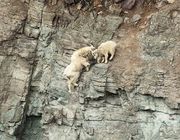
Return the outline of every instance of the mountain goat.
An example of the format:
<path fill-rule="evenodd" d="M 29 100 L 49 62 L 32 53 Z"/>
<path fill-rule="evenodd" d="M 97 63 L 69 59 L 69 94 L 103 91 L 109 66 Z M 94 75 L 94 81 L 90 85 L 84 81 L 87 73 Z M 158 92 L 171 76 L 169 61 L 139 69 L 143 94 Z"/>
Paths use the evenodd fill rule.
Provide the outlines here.
<path fill-rule="evenodd" d="M 93 56 L 92 55 L 93 50 L 96 48 L 92 46 L 87 46 L 89 47 L 84 47 L 77 50 L 73 52 L 73 53 L 71 57 L 71 62 L 74 61 L 76 61 L 76 58 L 81 57 L 82 58 L 86 58 L 88 61 L 92 59 Z"/>
<path fill-rule="evenodd" d="M 94 57 L 97 61 L 97 63 L 101 63 L 105 62 L 103 63 L 108 63 L 108 58 L 109 54 L 111 55 L 109 59 L 110 60 L 112 60 L 115 54 L 116 49 L 116 45 L 118 45 L 113 41 L 109 41 L 105 42 L 101 44 L 100 45 L 97 49 L 92 52 L 94 53 L 92 53 Z"/>
<path fill-rule="evenodd" d="M 72 92 L 72 88 L 75 88 L 73 87 L 78 86 L 77 82 L 79 77 L 81 73 L 83 68 L 85 68 L 87 72 L 88 70 L 89 72 L 90 65 L 89 61 L 91 60 L 92 56 L 92 52 L 95 48 L 92 46 L 88 47 L 86 47 L 80 48 L 81 49 L 75 51 L 72 55 L 71 58 L 71 62 L 65 69 L 63 75 L 65 76 L 68 81 L 67 81 L 69 92 Z"/>

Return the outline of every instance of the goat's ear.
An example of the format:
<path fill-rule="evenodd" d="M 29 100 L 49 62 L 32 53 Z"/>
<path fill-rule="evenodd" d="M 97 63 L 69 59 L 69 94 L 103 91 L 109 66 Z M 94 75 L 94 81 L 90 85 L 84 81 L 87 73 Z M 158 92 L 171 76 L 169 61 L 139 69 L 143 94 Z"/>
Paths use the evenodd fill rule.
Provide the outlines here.
<path fill-rule="evenodd" d="M 94 50 L 96 48 L 92 45 L 92 43 L 90 47 Z"/>

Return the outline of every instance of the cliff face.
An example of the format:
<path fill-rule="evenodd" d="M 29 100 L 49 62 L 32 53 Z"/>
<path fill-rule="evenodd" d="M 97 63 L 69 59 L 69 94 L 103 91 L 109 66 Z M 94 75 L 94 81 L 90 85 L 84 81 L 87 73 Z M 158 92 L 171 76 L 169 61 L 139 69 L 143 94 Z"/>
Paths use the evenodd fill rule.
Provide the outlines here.
<path fill-rule="evenodd" d="M 86 140 L 162 140 L 166 139 L 169 140 L 180 139 L 180 58 L 180 1 L 144 1 L 129 0 L 123 1 L 115 0 L 116 4 L 110 1 L 102 1 L 102 7 L 100 1 L 52 0 L 1 0 L 0 9 L 0 116 L 0 139 L 5 140 Z M 80 78 L 79 86 L 73 94 L 68 93 L 66 81 L 62 76 L 63 71 L 70 62 L 70 55 L 77 49 L 92 44 L 97 47 L 101 43 L 111 39 L 116 40 L 118 46 L 115 58 L 109 64 L 93 64 L 89 72 L 83 72 Z"/>

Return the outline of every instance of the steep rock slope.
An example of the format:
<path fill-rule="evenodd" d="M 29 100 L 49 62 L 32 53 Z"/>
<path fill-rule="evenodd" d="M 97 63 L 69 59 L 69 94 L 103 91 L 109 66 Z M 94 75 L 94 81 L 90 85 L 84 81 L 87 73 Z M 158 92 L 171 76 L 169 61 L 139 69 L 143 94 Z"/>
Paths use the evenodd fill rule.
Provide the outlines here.
<path fill-rule="evenodd" d="M 142 7 L 143 1 L 136 1 L 128 0 L 114 3 L 110 1 L 80 1 L 41 0 L 9 1 L 2 0 L 0 16 L 1 17 L 0 34 L 1 38 L 0 43 L 0 139 L 7 140 L 14 140 L 18 139 L 27 140 L 78 140 L 85 140 L 90 139 L 101 140 L 127 140 L 131 139 L 140 140 L 165 140 L 180 139 L 179 133 L 180 127 L 179 123 L 180 119 L 179 109 L 180 81 L 180 18 L 179 12 L 180 2 L 176 1 L 172 4 L 168 4 L 163 1 L 152 2 L 147 0 Z M 105 41 L 112 39 L 118 42 L 117 52 L 113 61 L 108 64 L 93 64 L 89 72 L 83 72 L 80 78 L 79 85 L 74 94 L 68 93 L 66 82 L 62 76 L 63 71 L 70 61 L 70 56 L 74 50 L 92 44 L 96 46 Z M 137 6 L 128 13 L 124 11 L 133 7 Z"/>

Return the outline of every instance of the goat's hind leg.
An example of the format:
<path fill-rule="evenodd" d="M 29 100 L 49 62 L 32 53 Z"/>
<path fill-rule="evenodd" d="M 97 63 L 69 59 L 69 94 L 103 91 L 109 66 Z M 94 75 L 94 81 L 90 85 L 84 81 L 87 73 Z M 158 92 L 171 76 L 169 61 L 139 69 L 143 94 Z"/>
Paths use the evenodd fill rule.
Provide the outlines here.
<path fill-rule="evenodd" d="M 72 80 L 72 82 L 74 86 L 78 86 L 77 82 L 79 78 L 80 74 L 80 72 L 77 72 L 74 76 Z"/>
<path fill-rule="evenodd" d="M 70 93 L 72 93 L 72 88 L 74 88 L 73 85 L 74 87 L 73 80 L 73 76 L 71 76 L 68 81 L 67 84 L 68 82 L 68 88 Z"/>
<path fill-rule="evenodd" d="M 68 90 L 71 94 L 72 92 L 72 88 L 71 83 L 68 79 L 67 85 L 68 83 Z"/>

